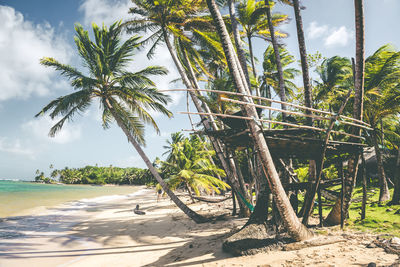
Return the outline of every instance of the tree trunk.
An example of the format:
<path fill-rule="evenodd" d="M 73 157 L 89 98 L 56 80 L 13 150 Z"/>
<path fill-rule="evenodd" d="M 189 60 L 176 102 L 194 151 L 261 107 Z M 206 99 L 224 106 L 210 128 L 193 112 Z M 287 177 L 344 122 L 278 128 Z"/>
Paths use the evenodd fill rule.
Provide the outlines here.
<path fill-rule="evenodd" d="M 239 59 L 241 65 L 248 85 L 250 87 L 251 85 L 248 71 L 246 58 L 245 55 L 242 45 L 242 41 L 241 41 L 239 29 L 238 24 L 236 17 L 236 12 L 234 2 L 236 1 L 232 0 L 228 0 L 228 4 L 230 17 L 235 44 Z"/>
<path fill-rule="evenodd" d="M 253 71 L 254 78 L 257 80 L 257 73 L 255 65 L 255 60 L 254 56 L 253 49 L 252 41 L 250 36 L 248 36 L 248 42 L 250 54 L 252 67 Z M 256 96 L 261 96 L 259 86 L 256 86 Z M 261 104 L 261 100 L 258 100 L 258 103 Z M 247 87 L 250 89 L 251 89 L 251 85 Z"/>
<path fill-rule="evenodd" d="M 269 0 L 265 0 L 265 4 L 267 8 L 267 14 L 268 26 L 270 33 L 276 61 L 278 75 L 279 81 L 279 94 L 281 101 L 285 102 L 287 101 L 286 96 L 283 72 L 281 60 L 279 52 L 279 47 L 276 38 L 275 33 L 274 26 L 272 22 L 271 10 L 270 7 Z M 286 110 L 287 108 L 285 104 L 281 104 L 281 108 L 282 110 Z M 282 112 L 282 117 L 285 121 L 286 115 L 287 114 L 283 113 Z"/>
<path fill-rule="evenodd" d="M 364 19 L 363 0 L 354 0 L 355 10 L 356 45 L 356 54 L 354 80 L 354 84 L 355 92 L 353 108 L 353 116 L 355 119 L 362 120 L 363 114 L 363 102 L 364 88 L 365 50 L 364 27 Z M 343 206 L 345 218 L 347 218 L 348 210 L 350 203 L 358 170 L 359 160 L 360 156 L 357 154 L 350 157 L 348 164 L 348 171 L 345 177 L 345 193 Z M 340 223 L 340 205 L 340 200 L 338 200 L 325 221 L 329 224 L 335 225 Z M 353 128 L 353 134 L 357 135 L 361 134 L 360 128 Z M 354 142 L 359 142 L 359 140 L 351 140 Z"/>
<path fill-rule="evenodd" d="M 310 83 L 309 73 L 309 69 L 307 61 L 307 54 L 306 50 L 304 34 L 301 15 L 300 11 L 299 0 L 293 0 L 293 4 L 295 16 L 297 32 L 299 46 L 299 50 L 301 61 L 302 72 L 304 88 L 304 99 L 306 107 L 312 107 L 312 93 Z M 312 122 L 312 118 L 307 118 L 308 122 L 311 126 Z M 307 114 L 310 114 L 310 111 L 306 111 Z"/>
<path fill-rule="evenodd" d="M 383 160 L 380 148 L 379 148 L 377 132 L 373 131 L 372 136 L 372 138 L 374 146 L 376 156 L 378 173 L 380 190 L 379 199 L 379 203 L 386 201 L 390 199 L 390 194 L 387 181 L 386 178 L 383 164 Z"/>
<path fill-rule="evenodd" d="M 226 154 L 223 150 L 222 145 L 214 138 L 210 136 L 210 140 L 223 167 L 227 175 L 227 178 L 231 180 L 232 185 L 236 191 L 236 192 L 240 192 L 240 188 L 238 184 L 238 179 L 236 173 L 232 168 L 234 165 L 233 160 L 226 161 Z M 165 29 L 163 29 L 163 37 L 172 58 L 176 66 L 181 77 L 183 82 L 187 89 L 193 89 L 192 84 L 187 76 L 183 67 L 175 53 L 173 48 L 169 40 L 167 33 Z M 204 106 L 205 112 L 210 113 L 209 107 L 203 103 L 202 107 L 201 101 L 199 99 L 193 91 L 189 91 L 193 102 L 198 112 L 203 112 L 203 108 Z M 207 117 L 200 114 L 201 120 L 207 132 L 208 129 L 218 130 L 218 129 L 212 117 L 210 116 Z M 245 203 L 239 198 L 238 200 L 240 208 L 243 210 L 247 209 Z M 192 79 L 196 89 L 200 89 L 197 83 L 197 79 Z M 242 213 L 246 213 L 244 210 Z"/>
<path fill-rule="evenodd" d="M 208 221 L 206 218 L 198 214 L 192 210 L 186 205 L 169 189 L 167 185 L 161 177 L 148 158 L 140 146 L 133 137 L 125 125 L 120 118 L 115 112 L 113 108 L 107 100 L 107 104 L 109 108 L 111 113 L 116 121 L 118 125 L 123 131 L 127 137 L 129 142 L 132 144 L 145 163 L 148 168 L 159 184 L 160 184 L 164 191 L 177 206 L 190 218 L 197 223 L 203 223 Z"/>
<path fill-rule="evenodd" d="M 261 128 L 254 120 L 248 121 L 248 125 L 261 160 L 263 169 L 266 176 L 273 195 L 275 199 L 286 229 L 291 237 L 296 240 L 303 240 L 309 238 L 313 235 L 305 226 L 301 224 L 292 208 L 281 183 L 266 142 Z M 211 14 L 216 25 L 217 31 L 221 40 L 231 76 L 235 85 L 240 93 L 249 94 L 249 89 L 246 82 L 242 78 L 239 68 L 241 67 L 237 63 L 238 61 L 222 17 L 214 0 L 207 0 L 207 4 Z M 245 105 L 243 109 L 245 115 L 249 117 L 259 118 L 254 106 Z M 251 99 L 244 97 L 243 100 L 252 103 Z"/>
<path fill-rule="evenodd" d="M 393 195 L 391 202 L 388 204 L 393 205 L 400 205 L 400 148 L 398 148 L 397 162 L 396 163 L 394 175 L 394 183 L 395 183 Z"/>

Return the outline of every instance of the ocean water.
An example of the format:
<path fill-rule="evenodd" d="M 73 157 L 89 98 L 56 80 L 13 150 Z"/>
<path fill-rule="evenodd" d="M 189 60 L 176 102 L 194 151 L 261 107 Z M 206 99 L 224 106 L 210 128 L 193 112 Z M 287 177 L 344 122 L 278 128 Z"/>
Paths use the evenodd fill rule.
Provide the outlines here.
<path fill-rule="evenodd" d="M 139 190 L 140 187 L 136 186 L 102 186 L 80 185 L 64 185 L 42 184 L 27 182 L 16 181 L 0 180 L 0 218 L 4 217 L 20 215 L 27 215 L 35 213 L 43 209 L 70 201 L 74 201 L 91 198 L 104 197 L 98 199 L 109 199 L 121 195 L 131 194 Z"/>

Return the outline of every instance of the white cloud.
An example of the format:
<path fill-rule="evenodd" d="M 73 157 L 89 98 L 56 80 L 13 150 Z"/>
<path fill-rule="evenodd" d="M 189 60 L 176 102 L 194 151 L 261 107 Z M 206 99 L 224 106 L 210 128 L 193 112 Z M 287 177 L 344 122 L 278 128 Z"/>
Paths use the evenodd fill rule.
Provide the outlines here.
<path fill-rule="evenodd" d="M 320 38 L 324 40 L 324 46 L 328 48 L 339 47 L 343 47 L 347 45 L 354 37 L 354 31 L 349 29 L 344 26 L 338 27 L 340 28 L 335 27 L 331 27 L 328 25 L 320 25 L 315 21 L 310 23 L 307 29 L 307 34 L 308 38 L 312 39 L 316 39 Z"/>
<path fill-rule="evenodd" d="M 0 151 L 13 154 L 27 156 L 31 158 L 35 157 L 34 156 L 34 153 L 31 149 L 27 148 L 22 145 L 20 140 L 18 139 L 14 141 L 10 141 L 9 139 L 2 137 L 0 137 Z"/>
<path fill-rule="evenodd" d="M 86 0 L 82 2 L 79 10 L 84 13 L 84 24 L 87 26 L 91 25 L 93 22 L 99 25 L 105 24 L 106 25 L 110 25 L 116 21 L 128 19 L 130 16 L 128 13 L 130 7 L 132 7 L 132 2 L 129 0 Z"/>
<path fill-rule="evenodd" d="M 44 141 L 62 144 L 68 143 L 78 139 L 81 137 L 81 126 L 76 124 L 71 124 L 66 122 L 61 130 L 57 133 L 55 137 L 49 137 L 48 135 L 50 128 L 60 119 L 51 120 L 51 117 L 46 116 L 31 120 L 22 125 L 22 129 L 30 133 L 39 140 Z"/>
<path fill-rule="evenodd" d="M 11 7 L 0 5 L 0 20 L 3 24 L 0 28 L 0 78 L 1 82 L 0 91 L 0 101 L 15 98 L 28 98 L 31 94 L 42 95 L 46 95 L 51 90 L 65 85 L 66 83 L 54 82 L 55 74 L 53 70 L 44 67 L 39 64 L 39 59 L 45 56 L 53 57 L 63 62 L 70 58 L 68 52 L 69 48 L 68 44 L 61 38 L 56 36 L 53 29 L 48 23 L 38 24 L 36 25 L 29 21 L 25 20 L 22 14 Z"/>
<path fill-rule="evenodd" d="M 349 41 L 353 39 L 354 37 L 354 32 L 350 30 L 348 30 L 345 26 L 341 26 L 339 29 L 335 29 L 325 40 L 324 44 L 328 47 L 332 47 L 337 46 L 343 47 L 347 45 Z"/>
<path fill-rule="evenodd" d="M 313 23 L 312 21 L 307 29 L 307 34 L 308 38 L 313 39 L 319 38 L 320 37 L 327 33 L 328 29 L 328 26 L 326 25 L 321 25 L 320 27 L 316 21 L 313 21 Z"/>

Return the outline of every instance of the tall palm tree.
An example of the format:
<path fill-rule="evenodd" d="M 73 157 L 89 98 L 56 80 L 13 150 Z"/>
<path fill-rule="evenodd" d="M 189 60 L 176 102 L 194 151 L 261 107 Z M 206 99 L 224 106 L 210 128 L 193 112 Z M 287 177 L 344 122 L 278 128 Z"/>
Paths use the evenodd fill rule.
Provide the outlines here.
<path fill-rule="evenodd" d="M 274 26 L 272 21 L 271 10 L 271 4 L 269 0 L 265 0 L 266 11 L 268 26 L 271 38 L 271 42 L 273 47 L 274 52 L 277 71 L 278 75 L 279 87 L 279 94 L 281 101 L 286 102 L 286 98 L 285 85 L 283 70 L 281 60 L 281 56 L 280 56 L 278 43 L 276 38 Z M 281 106 L 282 110 L 286 110 L 286 105 L 282 103 Z M 282 113 L 283 119 L 285 119 L 286 115 L 285 113 Z"/>
<path fill-rule="evenodd" d="M 303 240 L 311 237 L 312 233 L 299 221 L 291 205 L 279 178 L 261 128 L 255 121 L 248 121 L 249 128 L 259 154 L 264 172 L 266 174 L 271 190 L 276 202 L 277 207 L 281 216 L 285 227 L 292 238 L 296 240 Z M 222 17 L 215 0 L 207 0 L 207 4 L 221 40 L 231 76 L 235 85 L 240 93 L 249 94 L 249 89 L 245 80 L 240 73 L 238 60 Z M 243 109 L 244 114 L 249 117 L 258 118 L 258 115 L 254 106 L 245 105 Z M 244 100 L 251 101 L 250 99 L 246 99 Z"/>
<path fill-rule="evenodd" d="M 312 107 L 312 91 L 310 83 L 309 72 L 309 67 L 307 63 L 307 55 L 305 42 L 304 33 L 300 8 L 299 0 L 293 0 L 293 7 L 294 9 L 298 40 L 302 71 L 303 78 L 304 92 L 305 107 Z M 309 124 L 312 124 L 312 120 L 309 118 Z"/>
<path fill-rule="evenodd" d="M 240 2 L 237 8 L 238 12 L 238 22 L 243 26 L 242 35 L 246 37 L 248 43 L 251 63 L 254 77 L 257 78 L 257 73 L 255 64 L 255 60 L 252 41 L 253 37 L 258 37 L 264 39 L 270 38 L 270 33 L 268 27 L 268 20 L 266 14 L 267 9 L 263 1 L 248 0 Z M 274 14 L 271 18 L 271 24 L 276 26 L 287 21 L 288 17 L 287 15 L 278 14 Z M 285 37 L 286 34 L 279 32 L 274 31 L 275 36 Z"/>
<path fill-rule="evenodd" d="M 365 64 L 364 66 L 365 56 L 364 21 L 364 8 L 363 10 L 364 0 L 354 0 L 355 12 L 356 43 L 356 56 L 355 63 L 354 84 L 355 92 L 353 108 L 353 116 L 355 119 L 362 120 L 363 108 L 364 86 L 364 72 Z M 346 219 L 354 187 L 354 182 L 356 178 L 358 170 L 359 155 L 355 155 L 349 159 L 347 174 L 345 178 L 345 187 L 344 191 L 343 204 L 341 204 L 341 200 L 338 200 L 326 219 L 327 224 L 339 224 L 341 221 L 341 213 Z M 353 133 L 360 135 L 361 133 L 358 127 Z M 343 215 L 342 210 L 341 206 L 343 206 Z"/>
<path fill-rule="evenodd" d="M 93 23 L 93 30 L 95 41 L 90 40 L 89 33 L 78 23 L 75 27 L 76 33 L 75 42 L 80 56 L 89 75 L 87 76 L 74 67 L 60 63 L 52 58 L 44 58 L 40 60 L 42 65 L 53 68 L 69 79 L 75 92 L 52 101 L 35 116 L 41 116 L 48 112 L 52 119 L 63 116 L 51 129 L 49 135 L 53 136 L 62 129 L 63 125 L 75 115 L 86 110 L 95 99 L 99 101 L 102 112 L 103 127 L 108 128 L 113 121 L 122 129 L 129 141 L 134 147 L 142 158 L 153 175 L 176 205 L 186 214 L 196 222 L 204 222 L 205 218 L 196 213 L 179 200 L 169 189 L 140 146 L 144 144 L 144 123 L 149 124 L 159 133 L 159 130 L 154 120 L 147 110 L 155 110 L 171 118 L 172 114 L 164 107 L 169 102 L 169 97 L 158 92 L 148 76 L 155 75 L 164 75 L 168 72 L 164 68 L 157 66 L 151 66 L 134 73 L 126 71 L 128 63 L 132 62 L 133 50 L 139 46 L 139 36 L 134 36 L 122 43 L 120 39 L 122 28 L 120 22 L 116 22 L 108 28 L 103 25 L 102 29 Z"/>
<path fill-rule="evenodd" d="M 151 1 L 143 0 L 131 0 L 136 6 L 130 9 L 130 13 L 139 16 L 128 21 L 125 24 L 129 32 L 142 32 L 146 33 L 151 32 L 151 35 L 143 42 L 152 44 L 148 56 L 152 55 L 157 47 L 163 42 L 166 44 L 174 63 L 181 77 L 183 83 L 187 89 L 200 89 L 195 80 L 190 79 L 182 63 L 179 59 L 170 39 L 171 37 L 181 39 L 186 41 L 190 41 L 185 34 L 182 25 L 185 25 L 193 29 L 199 26 L 200 28 L 209 26 L 209 19 L 195 16 L 203 9 L 203 1 L 179 0 L 174 1 L 168 0 Z M 227 175 L 231 182 L 234 190 L 239 191 L 237 169 L 232 159 L 228 154 L 222 144 L 214 138 L 210 137 L 210 140 Z M 210 112 L 209 107 L 200 101 L 198 95 L 191 90 L 189 93 L 198 112 Z M 218 128 L 212 116 L 205 116 L 201 115 L 201 120 L 205 128 L 217 130 Z M 245 204 L 239 200 L 241 207 L 245 208 Z"/>

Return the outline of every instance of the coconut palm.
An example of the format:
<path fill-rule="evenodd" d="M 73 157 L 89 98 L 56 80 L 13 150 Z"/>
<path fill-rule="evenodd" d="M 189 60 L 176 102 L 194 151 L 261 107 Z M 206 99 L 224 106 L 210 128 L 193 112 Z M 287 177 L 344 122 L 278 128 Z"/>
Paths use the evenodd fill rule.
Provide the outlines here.
<path fill-rule="evenodd" d="M 126 71 L 128 65 L 132 60 L 134 49 L 138 47 L 140 37 L 134 36 L 122 43 L 120 39 L 122 28 L 120 22 L 116 22 L 108 28 L 104 26 L 100 28 L 96 24 L 92 24 L 95 41 L 91 40 L 88 32 L 79 24 L 75 25 L 76 34 L 74 39 L 80 58 L 82 59 L 88 75 L 71 66 L 63 64 L 52 58 L 41 58 L 41 64 L 55 69 L 68 78 L 75 92 L 52 101 L 35 116 L 41 116 L 48 112 L 52 119 L 62 117 L 50 130 L 49 136 L 53 136 L 62 129 L 65 122 L 71 120 L 73 116 L 87 110 L 91 103 L 98 99 L 102 113 L 103 128 L 108 128 L 113 121 L 122 129 L 129 141 L 134 147 L 142 158 L 153 175 L 177 206 L 192 219 L 197 222 L 202 222 L 206 220 L 183 204 L 169 189 L 140 146 L 145 144 L 144 135 L 144 123 L 149 124 L 159 133 L 159 129 L 148 110 L 158 111 L 169 117 L 173 115 L 164 107 L 169 102 L 169 97 L 157 91 L 149 76 L 154 75 L 164 75 L 168 72 L 163 67 L 151 66 L 134 73 Z"/>
<path fill-rule="evenodd" d="M 254 77 L 257 77 L 257 74 L 255 64 L 255 59 L 253 50 L 252 39 L 255 37 L 261 38 L 267 40 L 270 38 L 270 33 L 268 27 L 268 20 L 266 14 L 267 9 L 263 1 L 249 0 L 240 2 L 237 8 L 238 21 L 241 25 L 243 29 L 241 35 L 246 37 L 248 43 L 251 63 Z M 271 18 L 271 23 L 276 26 L 287 21 L 288 17 L 287 15 L 279 14 L 274 14 Z M 284 37 L 286 36 L 286 34 L 279 32 L 274 31 L 275 36 Z"/>
<path fill-rule="evenodd" d="M 304 91 L 304 98 L 306 107 L 311 107 L 312 103 L 312 91 L 310 83 L 309 72 L 309 67 L 307 63 L 307 55 L 305 43 L 304 33 L 300 8 L 299 0 L 293 0 L 293 5 L 295 16 L 296 25 L 297 33 L 301 63 L 303 79 Z M 312 120 L 309 118 L 309 124 L 312 124 Z"/>
<path fill-rule="evenodd" d="M 263 68 L 263 83 L 261 87 L 262 89 L 266 90 L 270 89 L 266 87 L 272 87 L 276 94 L 281 95 L 280 79 L 280 75 L 277 70 L 277 65 L 275 53 L 273 48 L 270 44 L 264 53 Z M 289 53 L 284 47 L 279 48 L 280 60 L 281 65 L 284 84 L 284 91 L 285 95 L 284 99 L 281 98 L 282 101 L 286 101 L 287 96 L 293 95 L 297 88 L 293 81 L 296 76 L 300 74 L 300 71 L 295 68 L 288 66 L 294 62 L 295 62 L 295 58 L 291 55 Z M 265 92 L 264 95 L 268 95 L 268 97 L 271 97 L 270 93 Z"/>
<path fill-rule="evenodd" d="M 176 189 L 182 184 L 184 185 L 193 201 L 193 191 L 196 195 L 200 195 L 200 190 L 203 190 L 209 193 L 213 192 L 220 193 L 220 188 L 224 190 L 229 187 L 226 183 L 215 177 L 217 175 L 225 176 L 224 171 L 220 169 L 209 160 L 209 156 L 215 153 L 212 151 L 203 149 L 207 145 L 196 136 L 192 136 L 190 139 L 186 138 L 183 140 L 172 144 L 170 153 L 167 161 L 162 161 L 162 167 L 168 174 L 167 182 L 170 186 L 171 189 Z"/>
<path fill-rule="evenodd" d="M 282 218 L 283 223 L 290 236 L 296 240 L 303 240 L 311 237 L 312 233 L 299 221 L 292 207 L 281 183 L 270 153 L 261 128 L 255 121 L 250 120 L 248 123 L 249 128 L 259 154 L 260 159 L 262 163 L 264 171 L 267 177 L 271 191 L 275 199 L 278 210 Z M 227 30 L 222 17 L 215 0 L 207 0 L 207 4 L 221 40 L 231 76 L 234 83 L 240 93 L 249 94 L 250 90 L 245 80 L 240 73 L 239 67 L 240 69 L 239 61 L 235 53 Z M 243 109 L 244 114 L 249 117 L 258 118 L 258 115 L 254 106 L 245 105 Z"/>
<path fill-rule="evenodd" d="M 192 80 L 189 76 L 178 56 L 170 40 L 171 36 L 176 39 L 180 39 L 184 41 L 190 42 L 184 31 L 184 25 L 192 29 L 193 34 L 201 35 L 201 31 L 194 30 L 197 26 L 202 29 L 205 28 L 209 29 L 209 18 L 197 17 L 198 13 L 203 11 L 203 1 L 187 0 L 179 0 L 175 1 L 167 0 L 154 1 L 140 0 L 131 0 L 136 6 L 130 9 L 130 13 L 139 16 L 125 22 L 128 32 L 134 33 L 138 32 L 151 33 L 149 37 L 144 42 L 152 45 L 147 56 L 152 56 L 157 46 L 164 42 L 167 47 L 184 84 L 187 89 L 200 89 L 197 82 L 191 74 Z M 236 171 L 237 169 L 233 161 L 217 139 L 209 138 L 227 175 L 235 191 L 239 190 L 238 179 Z M 198 112 L 210 112 L 209 107 L 200 101 L 197 94 L 191 91 L 189 93 Z M 204 128 L 218 130 L 213 117 L 200 115 Z M 247 206 L 239 200 L 239 203 L 243 209 Z M 214 41 L 206 37 L 203 41 Z"/>
<path fill-rule="evenodd" d="M 276 67 L 278 76 L 279 86 L 279 94 L 281 101 L 286 102 L 286 98 L 285 85 L 283 70 L 281 60 L 278 43 L 277 40 L 275 33 L 274 25 L 272 21 L 271 8 L 271 1 L 267 0 L 265 0 L 266 12 L 267 19 L 269 32 L 270 32 L 271 40 L 275 57 Z M 282 103 L 281 106 L 282 110 L 286 110 L 286 105 Z M 282 112 L 283 119 L 285 119 L 286 114 Z M 272 3 L 274 3 L 273 0 Z"/>

